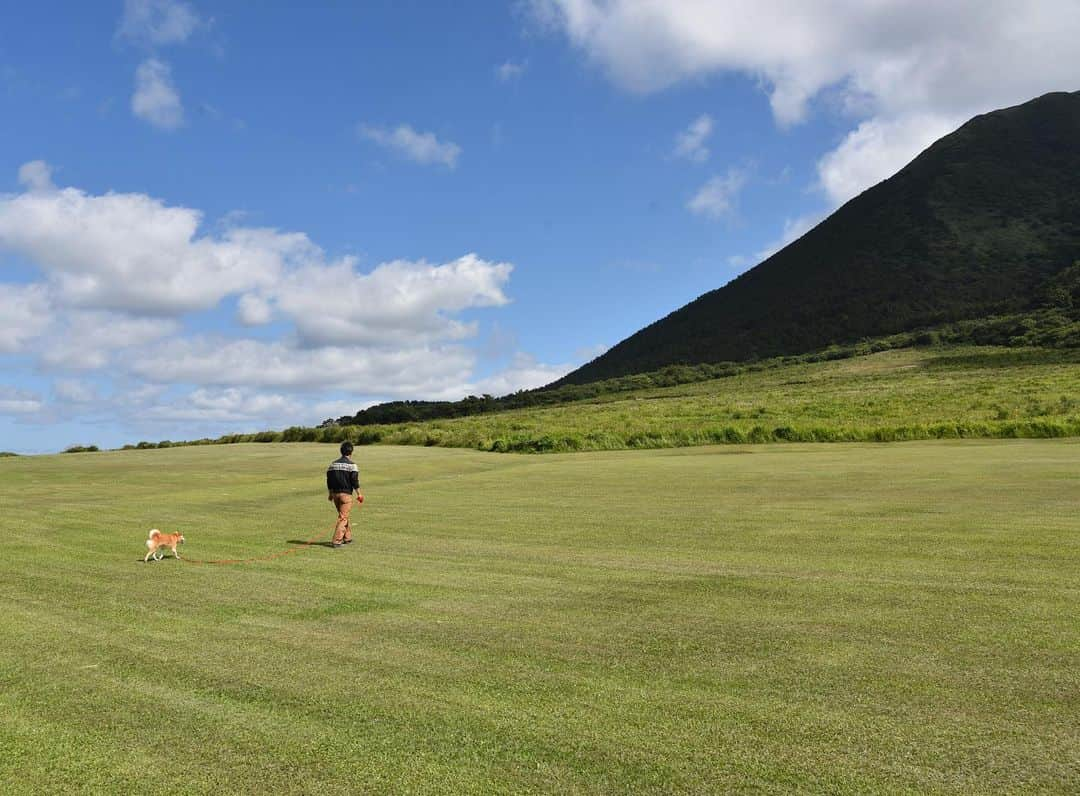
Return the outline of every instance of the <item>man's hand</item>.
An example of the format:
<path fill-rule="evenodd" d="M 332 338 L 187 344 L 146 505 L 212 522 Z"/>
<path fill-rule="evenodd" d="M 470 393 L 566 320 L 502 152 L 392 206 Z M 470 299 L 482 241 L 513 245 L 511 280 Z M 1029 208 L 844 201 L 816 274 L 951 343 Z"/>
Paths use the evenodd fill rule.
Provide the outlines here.
<path fill-rule="evenodd" d="M 364 502 L 364 498 L 363 494 L 358 491 L 357 494 L 357 501 L 358 503 L 362 503 Z"/>

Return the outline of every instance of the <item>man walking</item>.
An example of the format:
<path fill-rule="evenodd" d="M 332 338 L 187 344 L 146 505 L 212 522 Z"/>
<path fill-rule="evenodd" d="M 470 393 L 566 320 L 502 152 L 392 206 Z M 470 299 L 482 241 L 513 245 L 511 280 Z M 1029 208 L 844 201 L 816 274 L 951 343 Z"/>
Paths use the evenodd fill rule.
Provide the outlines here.
<path fill-rule="evenodd" d="M 330 464 L 326 474 L 326 479 L 329 501 L 333 502 L 338 512 L 338 517 L 331 545 L 336 549 L 353 541 L 349 516 L 353 506 L 353 491 L 357 494 L 356 503 L 363 503 L 363 498 L 359 483 L 358 468 L 351 458 L 354 446 L 346 440 L 340 447 L 341 457 Z"/>

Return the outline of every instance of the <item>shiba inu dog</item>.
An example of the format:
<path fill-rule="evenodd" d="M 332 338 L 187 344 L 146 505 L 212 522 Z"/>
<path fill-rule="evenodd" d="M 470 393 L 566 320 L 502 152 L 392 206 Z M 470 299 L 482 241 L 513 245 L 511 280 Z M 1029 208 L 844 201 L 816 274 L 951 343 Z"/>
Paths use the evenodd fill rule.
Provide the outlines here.
<path fill-rule="evenodd" d="M 175 558 L 180 559 L 177 549 L 177 545 L 186 541 L 184 537 L 181 533 L 167 534 L 163 534 L 157 529 L 152 529 L 146 542 L 146 547 L 149 549 L 143 562 L 147 562 L 152 555 L 155 560 L 161 560 L 163 553 L 159 551 L 163 548 L 170 548 Z"/>

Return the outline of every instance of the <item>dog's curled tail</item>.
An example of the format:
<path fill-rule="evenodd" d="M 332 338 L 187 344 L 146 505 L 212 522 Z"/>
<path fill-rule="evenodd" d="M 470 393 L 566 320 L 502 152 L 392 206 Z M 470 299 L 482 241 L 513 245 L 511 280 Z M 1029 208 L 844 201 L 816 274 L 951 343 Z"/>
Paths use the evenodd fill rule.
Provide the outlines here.
<path fill-rule="evenodd" d="M 154 549 L 154 541 L 155 537 L 160 536 L 160 531 L 157 529 L 152 529 L 149 533 L 148 538 L 146 542 L 146 546 L 150 549 Z"/>

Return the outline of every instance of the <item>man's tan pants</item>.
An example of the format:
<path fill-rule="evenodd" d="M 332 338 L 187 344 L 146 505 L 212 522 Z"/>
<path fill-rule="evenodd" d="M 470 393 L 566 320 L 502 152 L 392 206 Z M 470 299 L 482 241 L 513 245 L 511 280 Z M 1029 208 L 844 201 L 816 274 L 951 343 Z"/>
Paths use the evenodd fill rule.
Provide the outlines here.
<path fill-rule="evenodd" d="M 351 529 L 349 517 L 353 504 L 353 498 L 352 494 L 342 493 L 337 493 L 333 495 L 333 501 L 338 513 L 338 517 L 333 538 L 332 543 L 339 544 L 352 539 Z"/>

